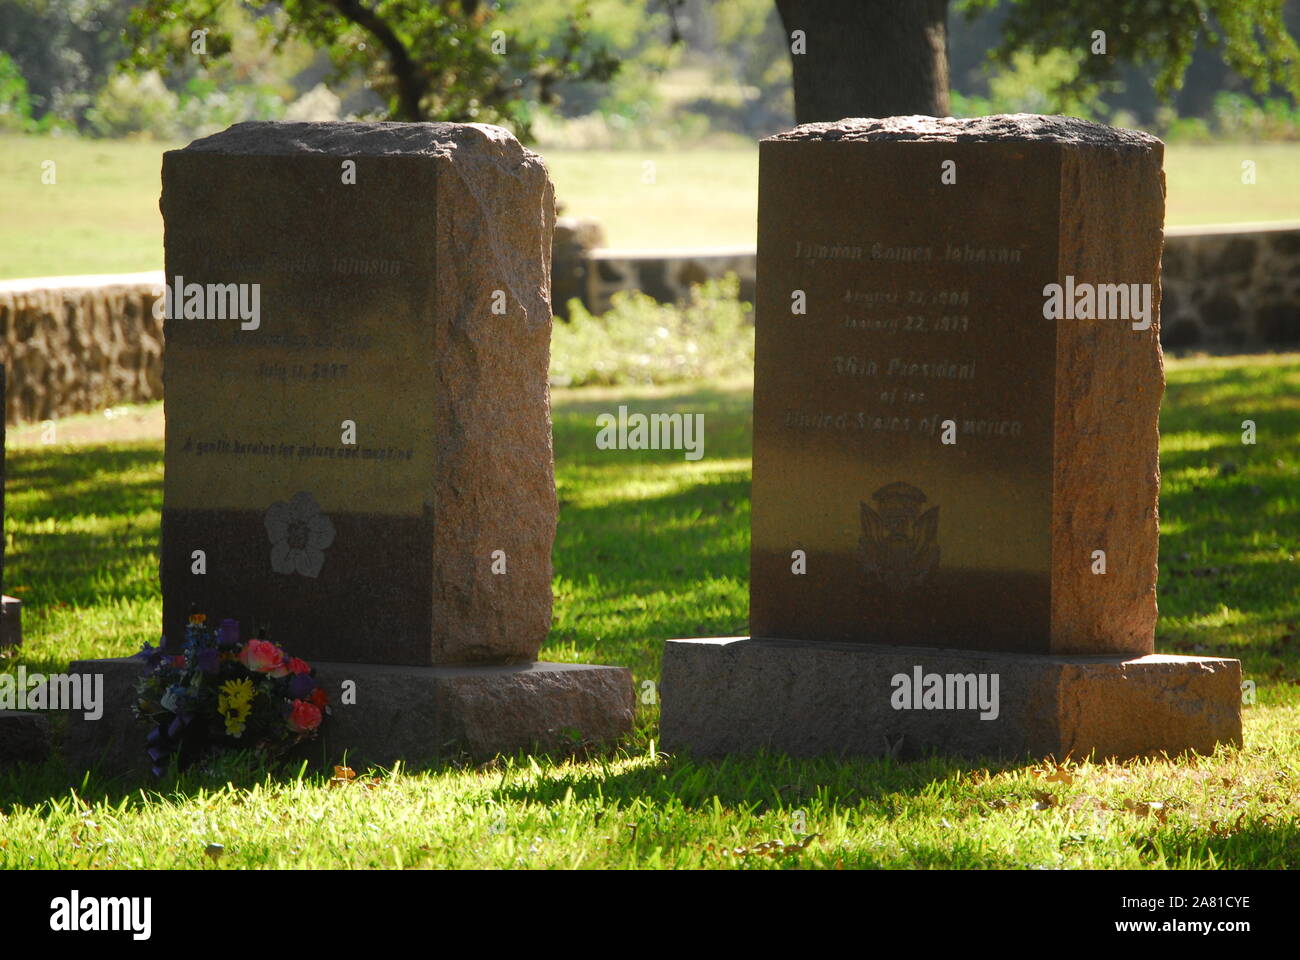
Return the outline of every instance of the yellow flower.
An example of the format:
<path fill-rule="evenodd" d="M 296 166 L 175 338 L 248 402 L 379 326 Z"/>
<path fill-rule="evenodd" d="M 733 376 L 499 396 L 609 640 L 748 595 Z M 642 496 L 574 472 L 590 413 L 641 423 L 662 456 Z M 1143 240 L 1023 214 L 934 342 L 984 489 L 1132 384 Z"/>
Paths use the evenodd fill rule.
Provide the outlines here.
<path fill-rule="evenodd" d="M 246 677 L 238 680 L 229 680 L 222 685 L 219 698 L 221 713 L 226 713 L 226 707 L 248 707 L 251 703 L 255 692 L 251 678 Z"/>
<path fill-rule="evenodd" d="M 251 702 L 255 694 L 251 677 L 242 679 L 228 681 L 221 686 L 218 701 L 218 711 L 225 719 L 226 734 L 236 737 L 241 736 L 251 709 Z"/>

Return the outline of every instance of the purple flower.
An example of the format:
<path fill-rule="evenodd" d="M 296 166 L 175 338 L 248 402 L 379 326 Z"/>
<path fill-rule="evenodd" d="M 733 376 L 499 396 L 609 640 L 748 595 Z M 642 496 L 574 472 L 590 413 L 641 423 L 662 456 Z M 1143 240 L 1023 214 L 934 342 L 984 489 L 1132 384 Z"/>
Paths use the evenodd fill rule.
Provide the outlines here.
<path fill-rule="evenodd" d="M 197 667 L 207 678 L 215 678 L 220 670 L 220 652 L 214 648 L 204 648 L 197 654 Z"/>
<path fill-rule="evenodd" d="M 222 621 L 218 634 L 218 643 L 219 647 L 228 649 L 238 646 L 240 639 L 240 625 L 237 620 L 227 618 Z"/>
<path fill-rule="evenodd" d="M 158 648 L 146 642 L 140 652 L 135 655 L 135 659 L 139 659 L 152 668 L 157 668 L 162 661 L 164 656 L 163 648 L 166 643 L 165 637 L 163 637 Z"/>
<path fill-rule="evenodd" d="M 288 690 L 291 699 L 307 699 L 316 687 L 316 681 L 308 674 L 295 674 L 289 679 Z"/>

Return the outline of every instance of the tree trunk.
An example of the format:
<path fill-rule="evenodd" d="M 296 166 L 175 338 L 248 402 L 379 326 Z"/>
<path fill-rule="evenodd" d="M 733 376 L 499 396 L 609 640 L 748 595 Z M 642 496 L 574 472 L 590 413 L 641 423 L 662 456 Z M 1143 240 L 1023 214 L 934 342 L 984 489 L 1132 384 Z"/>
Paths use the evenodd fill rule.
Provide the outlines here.
<path fill-rule="evenodd" d="M 949 109 L 946 25 L 948 0 L 775 0 L 790 44 L 793 31 L 803 31 L 807 48 L 801 53 L 791 46 L 796 123 L 834 121 L 849 117 L 883 117 L 913 114 L 947 116 Z"/>
<path fill-rule="evenodd" d="M 398 98 L 397 108 L 393 113 L 393 119 L 402 121 L 413 122 L 425 120 L 422 103 L 427 87 L 427 81 L 418 65 L 413 61 L 407 48 L 390 25 L 371 9 L 357 0 L 330 0 L 331 5 L 345 18 L 369 32 L 380 44 L 388 56 L 390 68 L 396 82 Z"/>

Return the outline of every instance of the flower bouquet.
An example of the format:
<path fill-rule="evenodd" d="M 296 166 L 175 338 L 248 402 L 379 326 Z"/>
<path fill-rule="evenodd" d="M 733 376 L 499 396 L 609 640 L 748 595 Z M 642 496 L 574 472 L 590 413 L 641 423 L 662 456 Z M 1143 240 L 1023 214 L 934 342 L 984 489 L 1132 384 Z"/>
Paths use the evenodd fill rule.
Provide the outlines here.
<path fill-rule="evenodd" d="M 226 618 L 215 631 L 202 613 L 191 614 L 181 649 L 176 651 L 146 644 L 139 656 L 153 668 L 137 685 L 136 718 L 152 726 L 146 742 L 154 776 L 162 775 L 171 755 L 176 753 L 182 770 L 200 759 L 224 750 L 254 750 L 267 761 L 277 759 L 300 741 L 314 737 L 329 710 L 328 699 L 307 662 L 287 656 L 280 647 L 263 636 L 242 640 L 238 621 Z"/>

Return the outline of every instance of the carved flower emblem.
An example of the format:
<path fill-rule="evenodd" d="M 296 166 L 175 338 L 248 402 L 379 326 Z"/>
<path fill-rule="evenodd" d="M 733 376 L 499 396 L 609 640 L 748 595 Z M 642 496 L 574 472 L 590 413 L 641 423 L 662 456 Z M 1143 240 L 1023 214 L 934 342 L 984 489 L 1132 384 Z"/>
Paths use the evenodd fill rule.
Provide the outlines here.
<path fill-rule="evenodd" d="M 298 492 L 288 501 L 275 502 L 267 511 L 264 522 L 271 544 L 271 565 L 274 572 L 288 574 L 296 573 L 313 578 L 318 576 L 325 560 L 324 552 L 333 542 L 337 533 L 333 523 L 321 510 L 320 506 L 308 492 Z"/>

